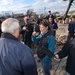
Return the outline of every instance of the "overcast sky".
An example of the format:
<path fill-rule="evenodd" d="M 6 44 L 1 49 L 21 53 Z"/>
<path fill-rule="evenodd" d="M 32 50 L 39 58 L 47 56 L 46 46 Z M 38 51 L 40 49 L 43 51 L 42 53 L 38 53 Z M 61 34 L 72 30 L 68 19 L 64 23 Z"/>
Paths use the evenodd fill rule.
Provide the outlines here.
<path fill-rule="evenodd" d="M 65 1 L 61 0 L 0 0 L 0 12 L 6 11 L 19 12 L 25 12 L 29 9 L 33 9 L 34 11 L 38 13 L 42 12 L 42 13 L 46 11 L 47 12 L 49 10 L 53 11 L 52 12 L 56 11 L 60 11 L 58 12 L 63 11 L 63 13 L 66 9 L 69 3 L 69 0 Z M 75 5 L 75 4 L 73 4 L 71 10 L 74 9 Z"/>

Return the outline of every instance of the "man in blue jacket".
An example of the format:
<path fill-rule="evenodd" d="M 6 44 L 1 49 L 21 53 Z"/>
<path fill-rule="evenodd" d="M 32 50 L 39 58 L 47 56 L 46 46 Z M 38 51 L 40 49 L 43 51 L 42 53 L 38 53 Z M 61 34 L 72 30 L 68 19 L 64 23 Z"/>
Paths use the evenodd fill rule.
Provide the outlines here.
<path fill-rule="evenodd" d="M 72 18 L 72 20 L 69 24 L 68 29 L 68 33 L 69 31 L 67 40 L 68 41 L 73 38 L 74 40 L 75 36 L 75 15 L 73 15 Z"/>
<path fill-rule="evenodd" d="M 3 33 L 2 34 L 0 40 L 0 69 L 1 67 L 0 73 L 3 75 L 37 75 L 37 71 L 35 61 L 33 56 L 31 52 L 31 49 L 27 46 L 23 44 L 18 41 L 19 33 L 19 24 L 18 20 L 17 20 L 13 18 L 9 18 L 7 19 L 2 23 L 1 28 Z"/>

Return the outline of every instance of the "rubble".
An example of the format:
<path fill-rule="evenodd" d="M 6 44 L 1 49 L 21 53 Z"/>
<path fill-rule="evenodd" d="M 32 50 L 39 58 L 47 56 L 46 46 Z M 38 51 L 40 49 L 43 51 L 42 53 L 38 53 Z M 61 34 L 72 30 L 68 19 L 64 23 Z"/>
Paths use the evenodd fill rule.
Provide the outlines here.
<path fill-rule="evenodd" d="M 57 40 L 58 44 L 64 44 L 67 40 L 67 35 L 59 35 L 58 39 Z"/>
<path fill-rule="evenodd" d="M 68 31 L 68 24 L 58 24 L 58 28 L 56 32 L 56 39 L 58 44 L 63 44 L 67 41 Z"/>

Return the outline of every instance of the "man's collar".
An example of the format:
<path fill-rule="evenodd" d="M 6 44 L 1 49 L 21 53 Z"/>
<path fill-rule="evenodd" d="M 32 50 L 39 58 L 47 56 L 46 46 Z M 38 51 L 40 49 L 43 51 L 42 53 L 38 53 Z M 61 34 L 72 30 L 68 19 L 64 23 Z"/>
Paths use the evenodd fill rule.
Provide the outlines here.
<path fill-rule="evenodd" d="M 15 40 L 19 41 L 18 40 L 16 37 L 9 33 L 2 33 L 1 38 L 6 38 Z"/>

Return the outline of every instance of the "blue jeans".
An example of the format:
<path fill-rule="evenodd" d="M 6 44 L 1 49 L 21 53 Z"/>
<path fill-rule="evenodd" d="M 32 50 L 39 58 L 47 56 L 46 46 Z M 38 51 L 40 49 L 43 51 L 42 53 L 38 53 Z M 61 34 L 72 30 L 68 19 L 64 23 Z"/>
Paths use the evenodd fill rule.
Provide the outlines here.
<path fill-rule="evenodd" d="M 70 75 L 67 71 L 66 74 L 66 75 Z"/>
<path fill-rule="evenodd" d="M 50 70 L 51 62 L 47 62 L 41 61 L 41 62 L 43 69 L 45 75 L 50 75 Z"/>

